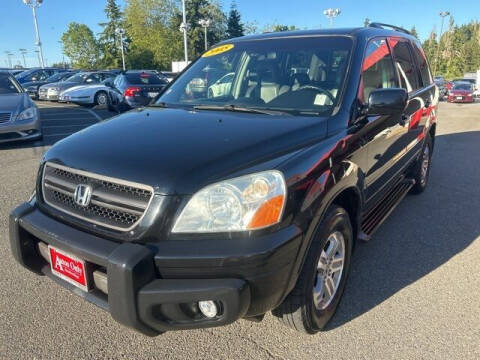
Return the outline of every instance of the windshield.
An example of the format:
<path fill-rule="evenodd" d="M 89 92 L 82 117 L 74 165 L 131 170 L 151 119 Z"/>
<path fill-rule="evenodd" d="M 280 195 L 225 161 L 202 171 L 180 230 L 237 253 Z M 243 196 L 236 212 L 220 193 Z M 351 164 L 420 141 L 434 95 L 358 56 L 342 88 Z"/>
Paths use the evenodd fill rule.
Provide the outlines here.
<path fill-rule="evenodd" d="M 45 81 L 50 82 L 56 82 L 62 80 L 66 75 L 67 77 L 66 73 L 57 73 L 47 78 Z"/>
<path fill-rule="evenodd" d="M 76 74 L 66 79 L 65 80 L 65 81 L 74 82 L 79 82 L 79 83 L 84 81 L 86 77 L 88 77 L 89 74 L 87 73 L 79 73 L 81 74 Z"/>
<path fill-rule="evenodd" d="M 471 90 L 472 88 L 473 87 L 469 84 L 456 84 L 453 86 L 453 90 Z"/>
<path fill-rule="evenodd" d="M 21 92 L 21 91 L 11 78 L 10 76 L 7 76 L 0 74 L 0 95 L 7 94 L 16 94 Z"/>
<path fill-rule="evenodd" d="M 155 103 L 169 106 L 233 106 L 283 111 L 292 111 L 299 114 L 312 112 L 328 115 L 338 102 L 346 74 L 352 43 L 351 38 L 338 36 L 330 37 L 288 38 L 237 42 L 233 44 L 222 45 L 207 52 L 182 75 L 173 84 Z"/>

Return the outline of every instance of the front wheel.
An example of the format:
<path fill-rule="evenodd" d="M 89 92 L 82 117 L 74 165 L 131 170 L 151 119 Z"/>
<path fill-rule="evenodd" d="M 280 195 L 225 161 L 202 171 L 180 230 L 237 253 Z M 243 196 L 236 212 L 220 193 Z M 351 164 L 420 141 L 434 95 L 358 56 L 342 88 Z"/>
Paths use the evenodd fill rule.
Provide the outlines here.
<path fill-rule="evenodd" d="M 295 287 L 280 306 L 273 310 L 273 314 L 288 326 L 305 333 L 313 334 L 323 329 L 335 313 L 343 293 L 349 270 L 353 239 L 353 232 L 348 213 L 341 207 L 333 205 L 327 210 L 325 217 L 318 227 Z"/>

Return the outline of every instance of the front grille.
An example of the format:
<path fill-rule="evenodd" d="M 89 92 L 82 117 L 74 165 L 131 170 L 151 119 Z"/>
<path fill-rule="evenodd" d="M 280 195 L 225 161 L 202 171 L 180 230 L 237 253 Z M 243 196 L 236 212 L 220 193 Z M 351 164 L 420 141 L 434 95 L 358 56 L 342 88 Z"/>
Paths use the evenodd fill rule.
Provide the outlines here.
<path fill-rule="evenodd" d="M 9 112 L 0 112 L 0 123 L 5 123 L 10 121 L 11 117 L 11 113 Z"/>
<path fill-rule="evenodd" d="M 153 189 L 148 186 L 111 178 L 74 169 L 51 163 L 47 163 L 44 168 L 42 183 L 43 198 L 46 204 L 70 215 L 94 224 L 121 231 L 128 231 L 132 229 L 140 222 L 148 207 L 153 196 Z M 90 203 L 86 206 L 80 206 L 74 200 L 75 191 L 78 185 L 87 185 L 91 187 L 92 191 Z"/>

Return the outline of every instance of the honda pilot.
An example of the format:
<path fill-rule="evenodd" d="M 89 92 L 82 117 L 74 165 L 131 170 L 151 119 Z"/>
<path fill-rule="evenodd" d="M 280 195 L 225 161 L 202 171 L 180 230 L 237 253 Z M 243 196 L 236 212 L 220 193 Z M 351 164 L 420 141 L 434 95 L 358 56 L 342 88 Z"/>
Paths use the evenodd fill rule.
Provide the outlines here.
<path fill-rule="evenodd" d="M 294 329 L 311 334 L 321 331 L 336 312 L 346 285 L 354 247 L 366 242 L 407 193 L 419 194 L 426 189 L 435 141 L 438 96 L 424 52 L 417 39 L 401 28 L 375 23 L 363 28 L 266 33 L 229 40 L 212 47 L 191 64 L 149 104 L 87 128 L 53 145 L 42 158 L 34 195 L 10 214 L 10 239 L 14 258 L 29 270 L 48 277 L 110 313 L 116 321 L 152 337 L 166 331 L 222 326 L 243 318 L 258 321 L 269 311 Z"/>

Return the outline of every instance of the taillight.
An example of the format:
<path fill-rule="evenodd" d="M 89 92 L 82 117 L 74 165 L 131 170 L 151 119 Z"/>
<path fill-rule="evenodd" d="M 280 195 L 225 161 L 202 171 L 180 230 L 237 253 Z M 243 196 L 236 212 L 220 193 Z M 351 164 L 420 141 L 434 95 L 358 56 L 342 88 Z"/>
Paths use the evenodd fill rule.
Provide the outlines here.
<path fill-rule="evenodd" d="M 128 97 L 132 97 L 136 95 L 136 93 L 140 92 L 142 90 L 138 87 L 128 87 L 124 92 L 124 96 Z"/>

